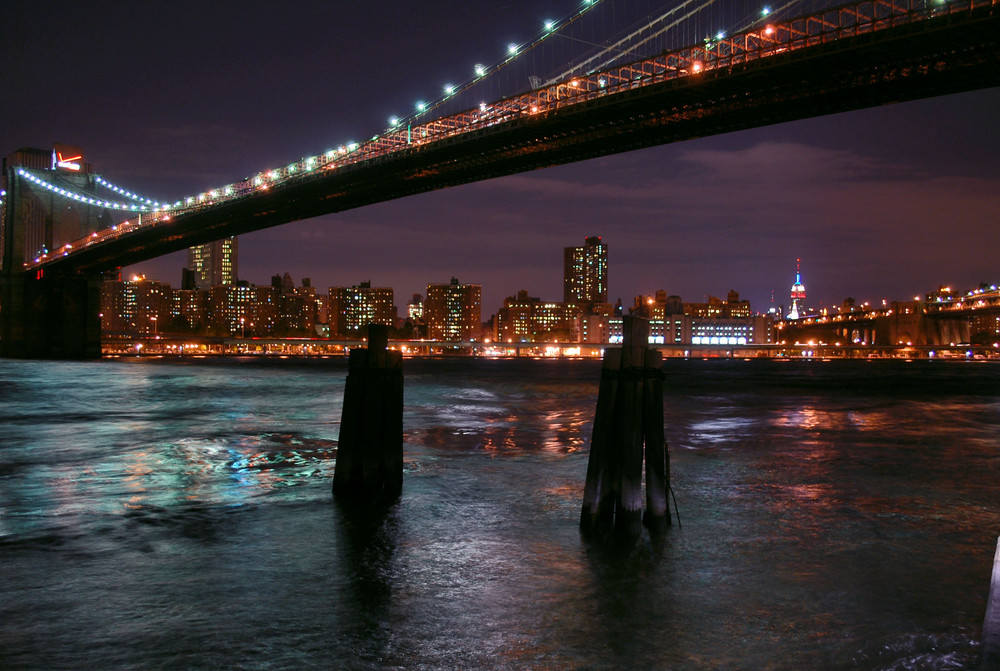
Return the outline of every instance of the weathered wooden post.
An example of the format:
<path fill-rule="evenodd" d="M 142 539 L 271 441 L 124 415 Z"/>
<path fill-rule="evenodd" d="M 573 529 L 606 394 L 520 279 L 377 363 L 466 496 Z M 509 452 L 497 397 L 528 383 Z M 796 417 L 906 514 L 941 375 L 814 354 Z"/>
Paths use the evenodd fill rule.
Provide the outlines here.
<path fill-rule="evenodd" d="M 669 477 L 668 459 L 663 432 L 663 379 L 660 353 L 648 349 L 649 322 L 645 319 L 630 316 L 623 319 L 623 348 L 606 350 L 601 374 L 581 516 L 581 527 L 586 531 L 612 527 L 625 536 L 638 536 L 642 521 L 642 481 L 644 454 L 646 465 L 646 524 L 653 530 L 659 530 L 670 524 L 667 497 Z"/>
<path fill-rule="evenodd" d="M 368 348 L 351 350 L 345 392 L 333 487 L 334 496 L 340 500 L 358 503 L 391 503 L 401 495 L 403 462 L 402 447 L 402 420 L 403 398 L 402 353 L 387 350 L 388 326 L 371 324 L 368 330 Z"/>
<path fill-rule="evenodd" d="M 669 510 L 667 496 L 670 480 L 669 457 L 664 435 L 662 354 L 658 351 L 647 349 L 645 353 L 644 382 L 643 431 L 645 443 L 646 506 L 645 523 L 653 531 L 661 531 L 670 525 Z"/>

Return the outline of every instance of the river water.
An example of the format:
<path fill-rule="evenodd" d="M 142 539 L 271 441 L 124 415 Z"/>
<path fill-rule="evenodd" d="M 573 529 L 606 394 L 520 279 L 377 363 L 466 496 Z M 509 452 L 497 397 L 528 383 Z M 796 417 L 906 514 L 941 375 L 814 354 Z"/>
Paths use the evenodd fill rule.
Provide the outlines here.
<path fill-rule="evenodd" d="M 76 363 L 0 360 L 0 669 L 522 669 L 974 669 L 1000 519 L 1000 365 L 977 362 L 668 360 L 665 407 L 673 486 L 681 519 L 663 537 L 623 547 L 582 540 L 578 524 L 600 368 L 598 361 L 445 359 L 405 361 L 405 468 L 403 497 L 386 515 L 360 519 L 332 503 L 331 489 L 346 370 L 345 360 L 118 360 Z"/>

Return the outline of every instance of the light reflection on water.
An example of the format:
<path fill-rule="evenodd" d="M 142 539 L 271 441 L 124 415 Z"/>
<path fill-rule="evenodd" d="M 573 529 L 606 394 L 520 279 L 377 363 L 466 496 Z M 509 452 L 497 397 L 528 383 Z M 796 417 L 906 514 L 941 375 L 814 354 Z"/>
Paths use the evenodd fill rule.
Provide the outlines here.
<path fill-rule="evenodd" d="M 725 361 L 667 362 L 666 429 L 683 527 L 626 549 L 584 543 L 576 531 L 599 374 L 597 361 L 406 361 L 404 498 L 384 516 L 358 520 L 330 502 L 346 364 L 337 361 L 130 361 L 90 363 L 0 362 L 0 665 L 4 668 L 421 668 L 938 669 L 973 668 L 1000 511 L 995 491 L 1000 469 L 1000 367 L 840 362 L 826 364 Z"/>

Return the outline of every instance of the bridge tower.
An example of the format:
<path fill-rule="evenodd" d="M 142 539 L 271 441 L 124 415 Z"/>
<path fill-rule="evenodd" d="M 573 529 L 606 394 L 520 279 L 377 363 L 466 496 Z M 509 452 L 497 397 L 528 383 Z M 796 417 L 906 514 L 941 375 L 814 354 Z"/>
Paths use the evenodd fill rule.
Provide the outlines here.
<path fill-rule="evenodd" d="M 3 203 L 0 207 L 0 357 L 87 358 L 100 357 L 100 326 L 99 315 L 100 275 L 62 274 L 42 271 L 26 272 L 24 262 L 41 254 L 55 254 L 67 241 L 77 239 L 110 224 L 104 221 L 109 215 L 100 208 L 81 203 L 70 203 L 55 192 L 45 190 L 25 178 L 21 171 L 46 172 L 55 181 L 75 190 L 93 191 L 95 176 L 77 148 L 56 145 L 52 150 L 22 149 L 4 159 L 2 181 Z"/>

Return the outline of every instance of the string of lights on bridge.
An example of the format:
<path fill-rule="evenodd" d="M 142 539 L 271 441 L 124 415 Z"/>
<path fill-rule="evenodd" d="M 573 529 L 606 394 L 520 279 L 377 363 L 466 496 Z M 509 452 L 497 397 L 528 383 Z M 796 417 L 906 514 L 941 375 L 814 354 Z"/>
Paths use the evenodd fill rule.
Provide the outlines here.
<path fill-rule="evenodd" d="M 435 110 L 448 101 L 511 63 L 517 58 L 529 52 L 550 37 L 601 3 L 604 0 L 582 0 L 582 7 L 559 20 L 548 20 L 544 22 L 542 31 L 534 38 L 526 42 L 509 44 L 504 58 L 490 65 L 476 64 L 473 68 L 473 76 L 457 84 L 446 84 L 441 95 L 426 101 L 417 101 L 415 111 L 408 116 L 390 116 L 387 132 L 396 130 Z M 58 195 L 83 203 L 114 210 L 143 212 L 164 211 L 206 201 L 206 193 L 212 201 L 221 193 L 231 195 L 232 187 L 211 190 L 198 196 L 189 196 L 177 201 L 172 205 L 141 196 L 109 182 L 98 176 L 96 180 L 99 184 L 135 202 L 133 203 L 119 203 L 94 197 L 55 185 L 24 170 L 19 170 L 20 175 Z M 331 163 L 344 154 L 350 153 L 361 147 L 363 143 L 349 142 L 322 155 L 324 165 Z M 266 170 L 260 174 L 272 179 L 290 167 Z M 318 158 L 313 157 L 302 161 L 308 164 L 320 162 Z M 260 187 L 262 178 L 258 176 L 256 185 Z M 376 141 L 380 135 L 376 135 L 369 141 Z"/>
<path fill-rule="evenodd" d="M 114 202 L 97 198 L 60 187 L 48 181 L 38 177 L 22 168 L 17 170 L 19 175 L 40 186 L 54 193 L 79 202 L 109 209 L 124 211 L 134 211 L 139 212 L 149 211 L 153 209 L 135 204 Z"/>
<path fill-rule="evenodd" d="M 507 45 L 505 57 L 491 65 L 476 64 L 472 67 L 473 75 L 457 85 L 445 83 L 443 93 L 427 102 L 422 100 L 415 103 L 415 111 L 409 115 L 389 117 L 387 131 L 393 131 L 408 124 L 438 108 L 450 99 L 460 94 L 511 63 L 520 56 L 529 52 L 598 5 L 603 0 L 583 0 L 582 7 L 576 11 L 559 20 L 546 20 L 540 33 L 530 40 L 519 44 L 513 42 Z"/>
<path fill-rule="evenodd" d="M 103 186 L 117 193 L 146 206 L 150 206 L 154 209 L 162 207 L 160 203 L 149 198 L 145 198 L 108 182 L 98 175 L 95 180 Z"/>
<path fill-rule="evenodd" d="M 427 101 L 418 101 L 415 105 L 415 111 L 407 116 L 390 116 L 385 132 L 391 132 L 408 125 L 438 108 L 453 98 L 510 64 L 516 59 L 528 53 L 567 26 L 600 4 L 604 0 L 583 0 L 581 8 L 558 20 L 546 20 L 540 33 L 528 41 L 508 44 L 504 57 L 490 65 L 477 64 L 473 66 L 473 75 L 459 84 L 446 84 L 443 88 L 443 93 Z M 172 205 L 141 196 L 109 182 L 98 176 L 95 180 L 103 186 L 139 204 L 118 203 L 93 197 L 60 187 L 28 173 L 20 171 L 32 181 L 55 193 L 80 202 L 115 210 L 145 212 L 164 211 L 216 199 L 221 191 L 225 195 L 232 195 L 232 187 L 211 190 L 198 196 L 189 196 L 177 201 Z M 322 155 L 324 165 L 334 162 L 338 157 L 356 151 L 363 143 L 349 142 Z M 274 180 L 281 172 L 289 170 L 292 166 L 270 169 L 259 174 Z M 771 10 L 766 6 L 760 15 L 767 16 Z M 319 161 L 316 157 L 302 160 L 307 163 Z M 726 36 L 723 31 L 716 35 L 717 40 Z M 377 141 L 380 136 L 375 134 L 369 142 Z M 259 176 L 256 180 L 258 187 L 263 179 Z M 705 42 L 712 42 L 710 37 Z"/>

